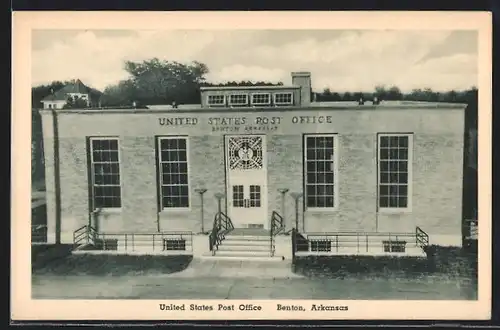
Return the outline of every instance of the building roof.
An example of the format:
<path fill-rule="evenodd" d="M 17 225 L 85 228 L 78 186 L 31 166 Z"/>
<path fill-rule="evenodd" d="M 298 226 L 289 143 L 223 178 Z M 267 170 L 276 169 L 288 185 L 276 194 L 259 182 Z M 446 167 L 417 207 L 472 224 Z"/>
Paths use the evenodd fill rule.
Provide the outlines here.
<path fill-rule="evenodd" d="M 218 107 L 202 108 L 200 104 L 190 104 L 178 105 L 178 108 L 174 108 L 170 105 L 149 105 L 144 108 L 102 108 L 88 109 L 83 112 L 87 114 L 96 113 L 148 113 L 177 112 L 181 113 L 198 112 L 226 113 L 243 111 L 254 112 L 281 111 L 320 111 L 325 110 L 330 111 L 369 110 L 371 111 L 397 109 L 404 110 L 423 110 L 427 109 L 454 110 L 465 109 L 468 104 L 460 103 L 428 102 L 408 101 L 381 101 L 379 105 L 374 105 L 370 102 L 360 105 L 356 102 L 312 102 L 308 105 L 271 106 L 256 106 L 252 107 L 248 106 L 240 107 Z M 64 113 L 69 110 L 57 109 L 58 113 Z M 78 113 L 78 109 L 72 109 L 68 112 L 74 113 Z"/>
<path fill-rule="evenodd" d="M 82 83 L 82 82 L 79 78 L 72 83 L 68 84 L 54 93 L 47 96 L 41 101 L 66 101 L 67 97 L 67 94 L 72 93 L 86 94 L 90 94 L 90 97 L 94 97 L 102 94 L 101 92 L 95 89 L 89 87 Z"/>

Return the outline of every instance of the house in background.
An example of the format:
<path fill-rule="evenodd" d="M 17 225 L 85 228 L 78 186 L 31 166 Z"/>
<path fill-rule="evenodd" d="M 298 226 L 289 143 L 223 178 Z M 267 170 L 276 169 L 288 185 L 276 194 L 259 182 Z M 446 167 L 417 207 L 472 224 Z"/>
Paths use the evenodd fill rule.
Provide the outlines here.
<path fill-rule="evenodd" d="M 70 97 L 74 98 L 72 99 L 78 98 L 86 101 L 88 107 L 99 107 L 100 103 L 101 92 L 95 89 L 89 87 L 84 84 L 78 79 L 73 81 L 59 90 L 55 91 L 43 99 L 42 98 L 43 108 L 46 109 L 62 109 L 67 102 Z"/>

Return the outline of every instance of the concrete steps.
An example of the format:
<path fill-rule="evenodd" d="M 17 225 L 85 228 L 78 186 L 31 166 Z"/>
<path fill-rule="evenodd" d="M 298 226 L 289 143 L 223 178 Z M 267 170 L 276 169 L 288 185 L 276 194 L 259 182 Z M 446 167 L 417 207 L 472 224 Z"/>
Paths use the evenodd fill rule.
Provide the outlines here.
<path fill-rule="evenodd" d="M 221 258 L 223 257 L 236 259 L 237 258 L 242 260 L 246 259 L 263 258 L 273 258 L 270 237 L 262 235 L 252 235 L 244 234 L 234 235 L 228 234 L 218 247 L 214 255 Z M 276 260 L 281 260 L 281 258 L 276 258 Z"/>
<path fill-rule="evenodd" d="M 221 256 L 238 257 L 246 258 L 251 257 L 271 257 L 271 252 L 269 251 L 260 251 L 230 250 L 220 250 L 220 249 L 216 251 L 215 255 L 221 257 Z"/>
<path fill-rule="evenodd" d="M 239 245 L 223 244 L 218 247 L 218 251 L 220 252 L 225 251 L 235 251 L 258 252 L 262 251 L 266 252 L 270 252 L 270 244 L 264 245 L 254 245 L 256 244 L 250 245 Z"/>
<path fill-rule="evenodd" d="M 257 242 L 269 242 L 270 240 L 270 236 L 264 236 L 246 235 L 226 235 L 225 238 L 224 242 L 233 241 L 238 241 Z"/>

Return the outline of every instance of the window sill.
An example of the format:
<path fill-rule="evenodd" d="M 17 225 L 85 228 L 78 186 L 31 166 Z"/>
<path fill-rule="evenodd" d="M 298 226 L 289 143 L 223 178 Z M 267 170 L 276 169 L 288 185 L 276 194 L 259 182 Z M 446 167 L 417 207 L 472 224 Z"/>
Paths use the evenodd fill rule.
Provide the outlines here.
<path fill-rule="evenodd" d="M 119 214 L 122 212 L 122 208 L 103 208 L 101 209 L 92 211 L 92 212 L 94 215 L 107 214 Z"/>
<path fill-rule="evenodd" d="M 379 214 L 407 214 L 412 213 L 412 210 L 409 208 L 380 208 L 378 211 Z"/>
<path fill-rule="evenodd" d="M 307 208 L 305 211 L 306 214 L 314 214 L 331 213 L 335 213 L 339 211 L 339 208 L 337 207 L 334 207 L 330 208 Z"/>
<path fill-rule="evenodd" d="M 165 208 L 159 212 L 160 215 L 176 213 L 184 213 L 192 211 L 192 209 L 190 208 Z"/>

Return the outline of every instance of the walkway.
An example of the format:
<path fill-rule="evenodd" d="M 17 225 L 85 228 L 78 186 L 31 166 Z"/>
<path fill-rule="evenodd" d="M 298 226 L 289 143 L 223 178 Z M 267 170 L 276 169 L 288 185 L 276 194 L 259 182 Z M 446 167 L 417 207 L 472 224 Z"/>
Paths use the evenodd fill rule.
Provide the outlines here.
<path fill-rule="evenodd" d="M 272 261 L 250 260 L 232 260 L 210 259 L 210 257 L 199 259 L 194 259 L 185 270 L 168 275 L 169 278 L 243 278 L 266 279 L 284 279 L 301 278 L 303 277 L 292 272 L 292 268 L 291 261 Z"/>

